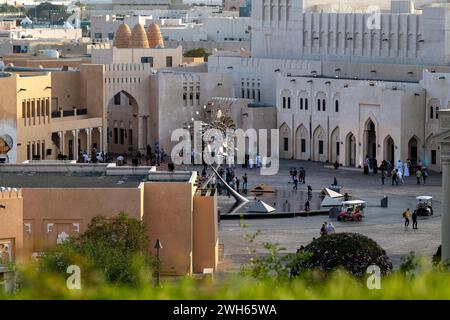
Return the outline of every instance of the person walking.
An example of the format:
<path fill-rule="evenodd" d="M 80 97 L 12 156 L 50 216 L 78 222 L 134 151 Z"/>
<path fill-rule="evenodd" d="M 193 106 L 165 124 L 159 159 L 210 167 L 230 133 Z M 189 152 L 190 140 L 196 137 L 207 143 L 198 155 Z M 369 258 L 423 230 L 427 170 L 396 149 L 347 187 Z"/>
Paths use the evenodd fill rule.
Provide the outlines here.
<path fill-rule="evenodd" d="M 240 179 L 236 176 L 235 178 L 235 182 L 236 190 L 239 194 L 240 190 L 239 191 L 240 184 Z"/>
<path fill-rule="evenodd" d="M 409 209 L 410 211 L 409 207 L 403 214 L 404 220 L 405 218 L 405 222 L 404 224 L 406 230 L 409 226 L 410 221 L 410 217 L 411 215 Z"/>
<path fill-rule="evenodd" d="M 243 185 L 243 191 L 247 191 L 247 187 L 248 179 L 247 173 L 244 173 L 243 177 L 242 175 Z"/>
<path fill-rule="evenodd" d="M 334 226 L 330 221 L 327 226 L 327 234 L 335 233 L 335 228 Z"/>
<path fill-rule="evenodd" d="M 420 185 L 421 184 L 422 172 L 420 169 L 417 169 L 416 173 L 417 185 Z"/>
<path fill-rule="evenodd" d="M 385 185 L 385 181 L 386 173 L 384 169 L 384 167 L 382 167 L 381 174 L 381 181 L 382 185 Z"/>
<path fill-rule="evenodd" d="M 413 229 L 418 229 L 418 217 L 417 210 L 414 210 L 413 214 L 412 215 Z"/>
<path fill-rule="evenodd" d="M 422 178 L 424 186 L 426 184 L 426 180 L 428 176 L 428 173 L 427 168 L 423 167 L 422 170 Z"/>
<path fill-rule="evenodd" d="M 392 183 L 393 187 L 394 185 L 398 185 L 398 181 L 397 170 L 395 169 L 393 169 L 391 175 L 392 179 Z"/>
<path fill-rule="evenodd" d="M 327 234 L 327 222 L 324 222 L 321 227 L 320 231 L 320 235 L 323 236 Z"/>
<path fill-rule="evenodd" d="M 298 188 L 298 178 L 295 174 L 293 177 L 293 184 L 294 182 L 293 190 L 296 190 L 297 192 Z"/>

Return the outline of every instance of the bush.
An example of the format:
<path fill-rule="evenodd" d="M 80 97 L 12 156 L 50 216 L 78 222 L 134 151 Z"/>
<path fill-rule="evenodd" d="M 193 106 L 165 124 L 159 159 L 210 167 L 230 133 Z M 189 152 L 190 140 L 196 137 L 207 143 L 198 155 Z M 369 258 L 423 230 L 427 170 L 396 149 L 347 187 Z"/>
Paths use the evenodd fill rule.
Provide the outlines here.
<path fill-rule="evenodd" d="M 69 265 L 78 265 L 82 269 L 84 281 L 93 282 L 100 276 L 109 283 L 135 286 L 150 280 L 153 260 L 149 253 L 148 240 L 143 222 L 129 217 L 124 213 L 120 213 L 115 217 L 109 220 L 102 216 L 98 216 L 92 219 L 85 233 L 75 238 L 70 239 L 52 251 L 45 253 L 41 261 L 40 266 L 41 271 L 65 274 Z"/>
<path fill-rule="evenodd" d="M 314 240 L 302 250 L 299 250 L 299 254 L 309 253 L 308 259 L 300 259 L 297 263 L 291 270 L 291 276 L 297 276 L 306 271 L 318 270 L 328 272 L 337 269 L 342 268 L 352 275 L 359 277 L 363 277 L 366 273 L 367 268 L 371 265 L 377 265 L 380 269 L 382 274 L 386 274 L 392 272 L 392 264 L 386 253 L 376 242 L 365 236 L 357 233 L 337 233 L 326 235 Z"/>

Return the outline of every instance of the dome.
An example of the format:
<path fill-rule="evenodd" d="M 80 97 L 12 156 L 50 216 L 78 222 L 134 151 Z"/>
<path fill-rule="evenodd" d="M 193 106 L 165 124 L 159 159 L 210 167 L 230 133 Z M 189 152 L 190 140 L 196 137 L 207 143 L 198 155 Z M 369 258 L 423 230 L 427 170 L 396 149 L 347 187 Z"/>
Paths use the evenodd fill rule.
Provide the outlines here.
<path fill-rule="evenodd" d="M 157 24 L 153 23 L 148 27 L 147 32 L 148 43 L 150 48 L 163 47 L 164 47 L 164 42 L 161 33 L 160 28 Z"/>
<path fill-rule="evenodd" d="M 128 48 L 131 40 L 131 31 L 128 25 L 126 24 L 121 24 L 117 30 L 114 42 L 114 46 L 118 48 Z"/>
<path fill-rule="evenodd" d="M 136 24 L 133 28 L 129 47 L 132 48 L 149 48 L 148 40 L 146 34 L 144 27 L 140 24 Z"/>

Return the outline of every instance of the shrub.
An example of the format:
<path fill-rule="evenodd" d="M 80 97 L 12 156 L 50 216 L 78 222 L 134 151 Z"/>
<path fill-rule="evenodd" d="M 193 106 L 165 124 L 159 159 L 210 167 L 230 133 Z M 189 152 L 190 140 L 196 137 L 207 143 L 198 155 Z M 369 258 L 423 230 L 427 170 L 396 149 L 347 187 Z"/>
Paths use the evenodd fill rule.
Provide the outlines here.
<path fill-rule="evenodd" d="M 121 213 L 109 220 L 102 216 L 98 216 L 92 219 L 85 233 L 76 238 L 72 238 L 43 256 L 40 265 L 41 271 L 65 274 L 68 266 L 74 264 L 81 267 L 84 281 L 95 282 L 99 275 L 109 283 L 135 286 L 140 285 L 143 281 L 148 282 L 151 277 L 151 269 L 153 265 L 153 260 L 149 253 L 148 240 L 143 222 L 129 217 L 124 213 Z"/>
<path fill-rule="evenodd" d="M 371 265 L 377 265 L 380 269 L 382 274 L 386 274 L 392 272 L 392 263 L 384 250 L 374 241 L 363 235 L 355 233 L 333 233 L 335 234 L 326 235 L 314 240 L 302 250 L 299 250 L 299 254 L 309 253 L 308 259 L 300 259 L 297 263 L 291 270 L 291 276 L 297 276 L 306 271 L 318 270 L 328 272 L 337 269 L 342 268 L 354 276 L 361 277 L 365 275 L 367 268 Z"/>

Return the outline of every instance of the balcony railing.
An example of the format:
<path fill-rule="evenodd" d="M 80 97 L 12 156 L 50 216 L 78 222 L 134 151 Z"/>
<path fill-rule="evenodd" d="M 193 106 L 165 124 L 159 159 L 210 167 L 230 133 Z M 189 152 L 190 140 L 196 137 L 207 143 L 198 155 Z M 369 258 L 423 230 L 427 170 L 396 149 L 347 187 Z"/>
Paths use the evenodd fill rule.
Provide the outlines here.
<path fill-rule="evenodd" d="M 87 115 L 87 108 L 81 108 L 83 109 L 64 110 L 57 111 L 53 111 L 51 114 L 52 118 L 70 117 L 74 116 Z"/>

